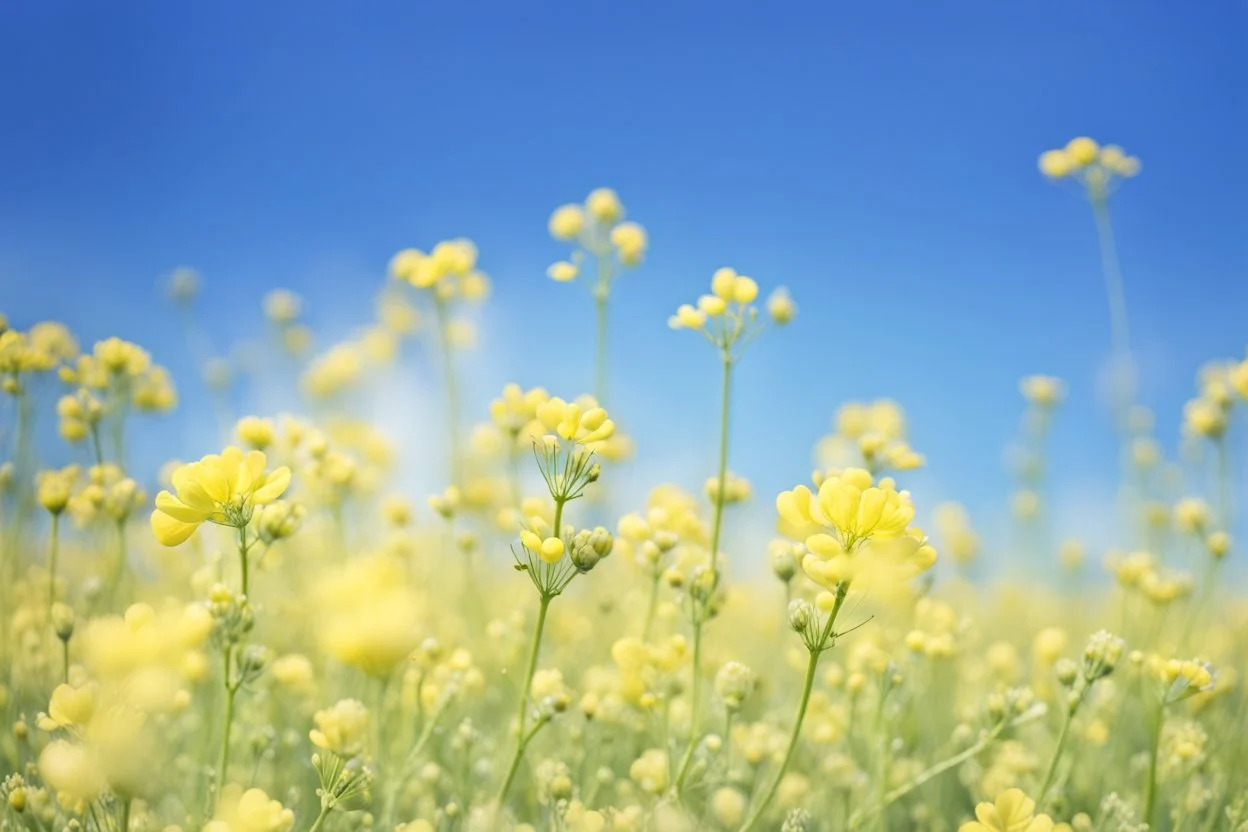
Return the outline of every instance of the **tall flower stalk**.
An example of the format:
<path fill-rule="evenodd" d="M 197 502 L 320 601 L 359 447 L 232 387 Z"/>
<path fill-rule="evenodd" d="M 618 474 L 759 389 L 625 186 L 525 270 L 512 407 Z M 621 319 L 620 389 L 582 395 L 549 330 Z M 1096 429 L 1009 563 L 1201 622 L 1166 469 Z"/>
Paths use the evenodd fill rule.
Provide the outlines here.
<path fill-rule="evenodd" d="M 1089 201 L 1096 226 L 1110 325 L 1110 340 L 1112 351 L 1111 400 L 1115 425 L 1125 445 L 1127 438 L 1127 419 L 1135 394 L 1125 287 L 1119 263 L 1108 202 L 1121 180 L 1137 176 L 1140 164 L 1138 159 L 1125 153 L 1121 147 L 1114 145 L 1101 146 L 1089 137 L 1078 137 L 1071 140 L 1062 148 L 1045 151 L 1039 158 L 1040 171 L 1052 180 L 1070 180 L 1076 183 Z M 1124 465 L 1128 456 L 1124 447 Z"/>
<path fill-rule="evenodd" d="M 463 487 L 463 451 L 461 435 L 461 404 L 453 352 L 469 339 L 470 329 L 467 322 L 456 317 L 459 307 L 481 302 L 489 296 L 490 279 L 477 268 L 478 251 L 470 240 L 461 238 L 439 242 L 428 254 L 416 249 L 403 249 L 393 256 L 388 267 L 392 277 L 414 287 L 427 295 L 433 308 L 446 398 L 446 414 L 450 478 L 453 486 Z"/>
<path fill-rule="evenodd" d="M 535 684 L 549 606 L 577 576 L 593 569 L 601 559 L 610 554 L 614 539 L 604 528 L 576 531 L 563 523 L 566 504 L 583 497 L 587 487 L 598 480 L 601 469 L 595 458 L 594 446 L 612 437 L 616 426 L 601 407 L 582 408 L 579 404 L 551 397 L 535 407 L 536 418 L 547 432 L 534 440 L 534 456 L 554 507 L 552 524 L 539 517 L 526 518 L 520 533 L 520 546 L 512 551 L 518 570 L 527 574 L 539 595 L 539 608 L 526 661 L 524 679 L 518 695 L 515 723 L 516 741 L 512 757 L 495 799 L 496 811 L 501 811 L 531 741 L 569 702 L 558 671 L 547 671 L 543 685 Z"/>
<path fill-rule="evenodd" d="M 740 830 L 752 830 L 767 809 L 791 761 L 799 741 L 820 656 L 835 644 L 839 634 L 834 628 L 851 585 L 860 583 L 867 591 L 883 589 L 927 571 L 935 562 L 936 553 L 919 531 L 909 528 L 915 512 L 907 493 L 897 491 L 889 478 L 875 483 L 867 470 L 849 468 L 834 476 L 821 477 L 815 492 L 803 485 L 781 493 L 776 500 L 778 514 L 792 536 L 803 540 L 807 552 L 800 563 L 807 577 L 823 588 L 813 605 L 803 600 L 793 600 L 789 607 L 789 626 L 801 636 L 809 654 L 801 695 L 786 750 L 768 786 L 757 801 Z M 827 612 L 826 620 L 820 618 L 822 610 Z"/>
<path fill-rule="evenodd" d="M 552 212 L 547 229 L 555 240 L 573 243 L 575 247 L 567 259 L 552 264 L 547 271 L 548 277 L 559 282 L 571 282 L 578 279 L 587 259 L 594 260 L 594 276 L 588 279 L 595 306 L 594 363 L 594 396 L 599 403 L 606 403 L 608 394 L 609 302 L 614 281 L 624 269 L 638 266 L 643 260 L 649 241 L 645 229 L 635 222 L 624 221 L 625 209 L 614 190 L 599 188 L 590 193 L 583 204 L 565 204 Z"/>
<path fill-rule="evenodd" d="M 670 328 L 697 331 L 715 348 L 721 363 L 721 380 L 717 471 L 712 490 L 712 522 L 707 564 L 692 577 L 686 597 L 686 613 L 692 628 L 693 651 L 690 736 L 676 774 L 674 786 L 677 795 L 684 789 L 695 750 L 701 741 L 702 655 L 704 625 L 713 616 L 721 578 L 719 552 L 727 492 L 732 381 L 732 371 L 744 348 L 762 328 L 755 302 L 760 292 L 756 281 L 729 268 L 721 268 L 714 273 L 711 282 L 711 293 L 701 296 L 696 305 L 682 305 L 669 320 Z M 778 289 L 768 306 L 773 322 L 784 325 L 793 318 L 794 308 L 786 293 Z"/>

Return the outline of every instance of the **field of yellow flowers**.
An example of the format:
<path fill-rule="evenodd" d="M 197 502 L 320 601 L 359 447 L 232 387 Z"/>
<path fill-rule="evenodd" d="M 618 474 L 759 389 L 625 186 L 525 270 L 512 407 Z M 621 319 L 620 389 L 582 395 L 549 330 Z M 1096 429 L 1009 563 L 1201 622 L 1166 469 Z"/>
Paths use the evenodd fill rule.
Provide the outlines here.
<path fill-rule="evenodd" d="M 723 267 L 670 318 L 672 349 L 701 350 L 723 384 L 719 423 L 706 426 L 719 460 L 699 494 L 656 483 L 644 505 L 614 506 L 603 492 L 635 447 L 611 415 L 607 342 L 613 284 L 643 262 L 649 238 L 608 188 L 552 212 L 548 231 L 568 249 L 547 276 L 588 287 L 597 326 L 594 392 L 504 387 L 485 413 L 465 408 L 456 373 L 473 335 L 462 314 L 490 294 L 474 245 L 463 238 L 394 254 L 373 322 L 356 336 L 312 357 L 297 295 L 273 290 L 263 304 L 284 351 L 298 357 L 305 415 L 228 416 L 228 365 L 208 361 L 203 378 L 219 401 L 224 438 L 202 436 L 202 458 L 145 471 L 129 466 L 145 418 L 177 408 L 175 382 L 142 346 L 113 337 L 87 347 L 61 324 L 0 320 L 0 454 L 0 830 L 7 832 L 344 832 L 348 830 L 945 830 L 1009 832 L 1248 829 L 1248 724 L 1242 671 L 1248 654 L 1248 609 L 1222 585 L 1233 503 L 1227 435 L 1248 394 L 1248 360 L 1209 363 L 1184 414 L 1184 442 L 1218 471 L 1209 495 L 1175 488 L 1148 413 L 1134 401 L 1124 289 L 1112 236 L 1109 199 L 1140 165 L 1120 148 L 1080 137 L 1039 157 L 1040 172 L 1088 202 L 1100 238 L 1114 359 L 1113 414 L 1122 458 L 1121 550 L 1105 557 L 1106 577 L 1076 579 L 1086 554 L 1073 540 L 1051 553 L 1052 586 L 989 586 L 964 577 L 982 547 L 967 511 L 955 504 L 932 505 L 906 489 L 907 474 L 925 464 L 894 402 L 844 403 L 827 437 L 812 437 L 818 470 L 779 495 L 760 495 L 730 470 L 734 369 L 773 327 L 802 324 L 794 297 Z M 390 363 L 418 327 L 433 336 L 444 386 L 445 488 L 432 496 L 395 493 L 393 439 L 339 405 L 368 374 Z M 1021 380 L 1025 414 L 1013 521 L 1023 537 L 1039 535 L 1045 436 L 1065 397 L 1061 380 L 1038 376 Z M 775 536 L 767 551 L 736 551 L 724 513 L 747 499 L 775 500 Z M 182 269 L 167 287 L 195 347 L 197 275 Z M 56 422 L 58 442 L 36 442 L 36 424 Z"/>

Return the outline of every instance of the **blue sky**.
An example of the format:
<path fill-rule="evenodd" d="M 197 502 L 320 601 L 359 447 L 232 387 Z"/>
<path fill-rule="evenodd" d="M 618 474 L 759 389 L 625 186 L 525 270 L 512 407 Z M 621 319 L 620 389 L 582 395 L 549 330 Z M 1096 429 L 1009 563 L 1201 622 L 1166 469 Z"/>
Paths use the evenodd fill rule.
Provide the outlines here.
<path fill-rule="evenodd" d="M 740 368 L 734 468 L 752 477 L 763 500 L 808 475 L 810 448 L 843 400 L 889 396 L 903 403 L 931 467 L 913 480 L 920 502 L 959 497 L 985 515 L 1007 501 L 1001 449 L 1018 428 L 1018 377 L 1040 371 L 1066 378 L 1071 396 L 1055 430 L 1053 473 L 1071 513 L 1087 526 L 1112 490 L 1115 449 L 1095 381 L 1108 355 L 1108 325 L 1091 216 L 1077 197 L 1037 175 L 1035 155 L 1079 133 L 1122 144 L 1143 159 L 1143 173 L 1113 200 L 1144 401 L 1158 409 L 1160 436 L 1171 443 L 1197 367 L 1208 358 L 1243 355 L 1248 294 L 1248 165 L 1242 153 L 1248 117 L 1248 5 L 1224 0 L 1182 6 L 1160 2 L 602 3 L 47 2 L 0 8 L 0 308 L 18 325 L 58 317 L 90 340 L 116 333 L 143 343 L 182 377 L 187 425 L 204 409 L 177 325 L 157 290 L 158 277 L 180 263 L 198 267 L 209 287 L 203 310 L 220 345 L 260 329 L 259 296 L 278 285 L 306 296 L 310 321 L 331 335 L 364 323 L 390 253 L 459 234 L 475 239 L 496 288 L 469 386 L 477 409 L 509 378 L 573 395 L 591 384 L 590 306 L 585 293 L 546 281 L 543 269 L 564 250 L 544 234 L 550 208 L 612 185 L 652 237 L 648 262 L 617 285 L 612 367 L 620 419 L 640 440 L 639 476 L 697 480 L 711 468 L 717 380 L 713 354 L 697 338 L 665 329 L 669 311 L 701 292 L 715 267 L 731 264 L 767 286 L 787 284 L 802 310 L 796 325 L 761 339 Z M 202 453 L 203 433 L 164 431 L 169 453 Z M 557 342 L 533 325 L 537 314 L 567 321 Z"/>

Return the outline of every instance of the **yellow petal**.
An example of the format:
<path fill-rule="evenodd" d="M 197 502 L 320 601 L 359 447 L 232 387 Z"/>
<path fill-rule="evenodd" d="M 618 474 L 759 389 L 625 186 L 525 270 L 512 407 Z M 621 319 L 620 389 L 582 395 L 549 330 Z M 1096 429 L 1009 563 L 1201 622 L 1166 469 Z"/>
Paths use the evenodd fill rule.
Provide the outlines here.
<path fill-rule="evenodd" d="M 233 476 L 236 466 L 231 466 L 226 463 L 221 456 L 209 455 L 201 459 L 193 473 L 194 479 L 212 501 L 219 504 L 229 503 L 232 494 Z"/>
<path fill-rule="evenodd" d="M 811 518 L 809 509 L 811 493 L 809 488 L 805 486 L 798 486 L 791 491 L 785 491 L 778 495 L 776 501 L 776 508 L 782 519 L 796 527 L 811 524 Z"/>
<path fill-rule="evenodd" d="M 151 517 L 151 526 L 157 539 L 162 545 L 170 547 L 179 545 L 189 538 L 198 527 L 198 523 L 183 522 L 162 511 L 156 510 Z"/>
<path fill-rule="evenodd" d="M 156 509 L 180 521 L 188 523 L 200 523 L 205 521 L 210 513 L 184 504 L 168 491 L 160 491 L 155 500 Z"/>
<path fill-rule="evenodd" d="M 264 484 L 252 493 L 252 504 L 257 505 L 264 505 L 272 502 L 280 497 L 288 487 L 291 479 L 291 472 L 288 467 L 283 466 L 271 472 L 264 479 Z"/>
<path fill-rule="evenodd" d="M 203 487 L 198 479 L 202 466 L 198 463 L 192 463 L 176 469 L 172 476 L 172 482 L 180 502 L 189 507 L 208 513 L 216 511 L 216 503 Z"/>

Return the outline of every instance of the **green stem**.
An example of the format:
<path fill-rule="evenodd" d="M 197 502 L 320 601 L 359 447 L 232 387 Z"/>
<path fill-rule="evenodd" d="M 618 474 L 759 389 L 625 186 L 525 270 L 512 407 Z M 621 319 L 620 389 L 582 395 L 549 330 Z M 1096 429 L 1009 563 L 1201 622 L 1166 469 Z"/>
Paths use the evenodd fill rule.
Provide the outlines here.
<path fill-rule="evenodd" d="M 1053 782 L 1068 736 L 1069 728 L 1079 704 L 1082 700 L 1082 695 L 1074 705 L 1066 709 L 1062 724 L 1054 751 L 1047 769 L 1045 777 L 1036 796 L 1037 807 L 1044 807 L 1046 796 Z"/>
<path fill-rule="evenodd" d="M 104 462 L 101 439 L 100 438 L 98 423 L 93 421 L 90 428 L 90 434 L 92 441 L 92 446 L 96 465 L 102 469 Z"/>
<path fill-rule="evenodd" d="M 508 479 L 512 505 L 519 512 L 523 501 L 519 463 L 518 433 L 509 434 L 508 465 Z"/>
<path fill-rule="evenodd" d="M 1156 802 L 1156 782 L 1160 742 L 1165 716 L 1165 707 L 1164 702 L 1159 710 L 1153 728 L 1149 765 L 1145 790 L 1145 804 L 1143 816 L 1143 821 L 1148 824 L 1149 828 L 1153 827 L 1152 819 Z"/>
<path fill-rule="evenodd" d="M 884 811 L 887 807 L 937 776 L 955 767 L 977 755 L 991 744 L 1005 728 L 1007 721 L 1003 719 L 995 725 L 991 731 L 970 747 L 927 769 L 906 783 L 885 794 L 881 802 L 867 811 L 850 817 L 848 829 L 854 829 L 866 819 Z"/>
<path fill-rule="evenodd" d="M 656 567 L 652 580 L 646 614 L 643 629 L 642 638 L 643 642 L 649 643 L 653 628 L 653 623 L 656 612 L 661 574 Z"/>
<path fill-rule="evenodd" d="M 70 653 L 69 650 L 69 639 L 62 639 L 62 670 L 63 682 L 67 685 L 69 682 Z"/>
<path fill-rule="evenodd" d="M 126 798 L 121 801 L 120 811 L 119 832 L 128 832 L 130 824 L 131 802 L 130 798 Z"/>
<path fill-rule="evenodd" d="M 239 529 L 239 546 L 241 577 L 241 592 L 244 597 L 249 597 L 249 563 L 248 556 L 250 544 L 247 539 L 247 527 L 242 525 Z"/>
<path fill-rule="evenodd" d="M 519 694 L 519 701 L 517 711 L 517 745 L 507 775 L 499 791 L 496 802 L 500 808 L 510 789 L 531 735 L 526 734 L 527 713 L 529 692 L 536 669 L 548 608 L 553 597 L 543 594 L 540 601 L 539 612 L 530 647 L 525 678 Z M 557 511 L 557 521 L 561 509 L 563 504 L 559 504 Z"/>
<path fill-rule="evenodd" d="M 1107 200 L 1103 195 L 1092 198 L 1092 206 L 1097 229 L 1110 318 L 1111 340 L 1115 357 L 1120 360 L 1129 358 L 1130 353 L 1128 320 L 1124 284 L 1120 269 Z"/>
<path fill-rule="evenodd" d="M 705 600 L 697 603 L 709 606 L 719 582 L 718 557 L 723 521 L 727 471 L 732 358 L 725 350 L 723 354 L 720 419 L 720 436 L 718 457 L 717 480 L 710 547 L 710 569 L 711 573 L 710 590 Z M 675 785 L 677 796 L 682 790 L 695 749 L 700 737 L 700 692 L 701 682 L 700 663 L 703 626 L 707 617 L 707 609 L 695 609 L 694 614 L 693 637 L 694 643 L 692 701 L 689 742 L 683 757 Z"/>
<path fill-rule="evenodd" d="M 49 547 L 49 577 L 48 588 L 49 592 L 48 605 L 48 619 L 51 623 L 51 612 L 56 596 L 56 585 L 57 565 L 59 546 L 59 513 L 54 513 L 51 518 L 51 525 Z"/>
<path fill-rule="evenodd" d="M 1224 435 L 1216 442 L 1218 471 L 1219 511 L 1221 529 L 1226 532 L 1230 531 L 1233 523 L 1231 489 L 1232 480 L 1230 469 L 1230 456 L 1228 450 L 1226 437 Z"/>
<path fill-rule="evenodd" d="M 610 266 L 605 257 L 599 257 L 599 280 L 594 292 L 596 307 L 595 364 L 595 396 L 600 406 L 605 406 L 608 345 L 607 345 Z"/>
<path fill-rule="evenodd" d="M 785 754 L 769 785 L 762 798 L 758 801 L 741 827 L 739 832 L 748 832 L 756 825 L 771 802 L 790 764 L 800 738 L 801 731 L 808 706 L 819 661 L 823 651 L 829 647 L 829 640 L 833 635 L 835 622 L 847 596 L 848 587 L 845 583 L 838 585 L 835 603 L 817 644 L 809 652 L 809 658 L 798 708 L 793 724 Z"/>
<path fill-rule="evenodd" d="M 237 690 L 231 679 L 231 656 L 233 648 L 229 645 L 222 651 L 224 681 L 226 695 L 221 744 L 215 783 L 215 795 L 218 800 L 224 785 L 229 763 L 230 751 L 230 740 L 235 698 Z"/>
<path fill-rule="evenodd" d="M 732 357 L 724 352 L 722 372 L 718 474 L 715 504 L 713 508 L 713 518 L 710 555 L 711 559 L 712 589 L 718 585 L 718 558 L 725 498 L 729 442 L 729 425 Z"/>
<path fill-rule="evenodd" d="M 679 768 L 675 782 L 675 792 L 678 797 L 683 789 L 687 777 L 694 752 L 700 740 L 701 674 L 701 656 L 703 637 L 703 621 L 699 620 L 694 624 L 693 635 L 694 648 L 692 662 L 691 711 L 689 740 Z"/>
<path fill-rule="evenodd" d="M 450 460 L 451 482 L 458 487 L 461 483 L 460 409 L 459 394 L 454 368 L 453 349 L 450 335 L 447 303 L 440 298 L 435 300 L 435 311 L 443 368 L 444 381 L 446 389 L 448 429 L 450 444 Z"/>
<path fill-rule="evenodd" d="M 322 804 L 322 806 L 315 821 L 310 828 L 308 832 L 319 832 L 325 821 L 327 819 L 331 812 L 328 806 Z"/>

